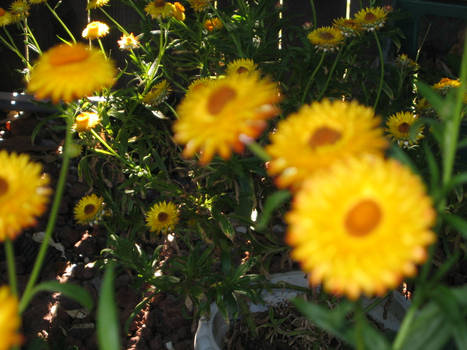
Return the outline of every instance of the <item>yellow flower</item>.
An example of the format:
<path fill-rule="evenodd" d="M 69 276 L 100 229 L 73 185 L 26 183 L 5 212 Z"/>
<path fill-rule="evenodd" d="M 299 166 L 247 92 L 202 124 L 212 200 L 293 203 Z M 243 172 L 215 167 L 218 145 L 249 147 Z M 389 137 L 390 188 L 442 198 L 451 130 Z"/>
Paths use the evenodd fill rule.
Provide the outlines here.
<path fill-rule="evenodd" d="M 336 28 L 340 30 L 344 35 L 344 36 L 349 37 L 355 36 L 361 33 L 363 29 L 360 24 L 358 24 L 355 20 L 351 19 L 341 18 L 336 18 L 338 19 L 334 19 L 333 24 Z"/>
<path fill-rule="evenodd" d="M 96 221 L 100 218 L 103 213 L 103 206 L 104 208 L 103 198 L 93 194 L 88 196 L 82 197 L 80 201 L 76 205 L 74 208 L 74 217 L 76 221 L 80 224 L 84 225 L 92 223 Z"/>
<path fill-rule="evenodd" d="M 324 100 L 320 102 L 315 102 L 311 105 L 304 105 L 300 110 L 278 124 L 277 131 L 270 135 L 271 143 L 265 150 L 273 157 L 268 166 L 269 175 L 277 175 L 276 184 L 280 187 L 298 188 L 304 180 L 317 170 L 328 167 L 337 160 L 346 159 L 350 156 L 366 153 L 381 155 L 388 144 L 380 127 L 381 119 L 375 116 L 372 108 L 360 105 L 356 101 L 350 102 Z"/>
<path fill-rule="evenodd" d="M 22 229 L 36 224 L 36 218 L 45 212 L 51 190 L 47 186 L 49 182 L 48 176 L 42 175 L 42 169 L 41 165 L 30 161 L 28 155 L 22 154 L 19 155 L 14 153 L 9 154 L 3 150 L 0 155 L 0 242 L 4 242 L 6 238 L 13 239 L 19 234 Z"/>
<path fill-rule="evenodd" d="M 337 295 L 346 295 L 353 300 L 363 293 L 368 296 L 385 294 L 386 290 L 397 287 L 404 276 L 414 276 L 417 270 L 415 265 L 426 260 L 426 247 L 435 240 L 435 235 L 430 229 L 435 220 L 435 214 L 430 197 L 426 194 L 423 182 L 407 168 L 394 160 L 387 161 L 380 157 L 349 158 L 346 162 L 338 162 L 328 171 L 324 171 L 310 178 L 296 195 L 292 210 L 285 216 L 289 226 L 286 238 L 287 243 L 293 247 L 292 258 L 300 262 L 302 269 L 309 274 L 309 279 L 312 285 L 323 283 L 326 290 Z"/>
<path fill-rule="evenodd" d="M 207 19 L 204 23 L 204 28 L 209 31 L 219 30 L 223 28 L 223 24 L 221 20 L 217 17 L 213 17 L 215 18 Z"/>
<path fill-rule="evenodd" d="M 129 34 L 123 34 L 121 38 L 117 42 L 121 50 L 127 50 L 139 48 L 140 44 L 138 39 L 131 33 Z"/>
<path fill-rule="evenodd" d="M 183 5 L 179 2 L 175 2 L 174 5 L 175 9 L 173 15 L 173 17 L 180 21 L 184 21 L 185 19 L 185 9 Z"/>
<path fill-rule="evenodd" d="M 366 8 L 361 10 L 355 14 L 354 18 L 357 23 L 362 26 L 365 30 L 369 31 L 373 31 L 382 27 L 383 27 L 386 20 L 387 15 L 387 11 L 380 7 L 376 7 L 372 8 Z"/>
<path fill-rule="evenodd" d="M 94 21 L 89 23 L 83 31 L 82 33 L 82 37 L 88 39 L 95 39 L 100 38 L 105 36 L 109 33 L 109 29 L 108 25 L 102 22 L 96 21 Z"/>
<path fill-rule="evenodd" d="M 227 64 L 226 73 L 230 75 L 231 74 L 237 74 L 248 73 L 248 74 L 256 71 L 257 70 L 257 66 L 252 59 L 245 59 L 241 58 L 243 59 L 238 59 L 231 62 Z"/>
<path fill-rule="evenodd" d="M 6 26 L 13 23 L 17 21 L 18 16 L 14 16 L 11 12 L 7 11 L 0 7 L 0 26 Z"/>
<path fill-rule="evenodd" d="M 403 68 L 406 68 L 414 71 L 418 69 L 419 67 L 417 63 L 406 55 L 407 54 L 401 54 L 396 58 L 396 62 Z"/>
<path fill-rule="evenodd" d="M 17 15 L 21 17 L 25 17 L 29 15 L 29 12 L 30 6 L 27 0 L 16 0 L 12 2 L 10 6 L 10 10 L 13 15 Z"/>
<path fill-rule="evenodd" d="M 213 0 L 188 0 L 188 2 L 193 9 L 197 12 L 200 12 L 208 8 L 209 8 L 209 6 L 212 1 Z"/>
<path fill-rule="evenodd" d="M 165 201 L 154 204 L 146 215 L 146 222 L 151 232 L 165 232 L 169 230 L 174 228 L 174 227 L 178 221 L 178 212 L 176 207 L 174 203 L 170 202 L 167 203 Z"/>
<path fill-rule="evenodd" d="M 82 112 L 77 116 L 75 117 L 75 121 L 73 125 L 73 129 L 78 132 L 88 131 L 94 128 L 100 122 L 100 118 L 98 114 L 94 112 Z"/>
<path fill-rule="evenodd" d="M 415 135 L 415 139 L 410 139 L 410 129 L 412 125 L 417 119 L 417 115 L 410 112 L 399 112 L 390 116 L 387 121 L 387 127 L 386 131 L 388 132 L 390 136 L 400 147 L 407 148 L 417 143 L 423 136 L 423 127 L 421 124 L 418 128 Z"/>
<path fill-rule="evenodd" d="M 434 89 L 441 90 L 445 89 L 456 88 L 460 86 L 461 84 L 459 79 L 452 79 L 448 78 L 444 77 L 446 78 L 442 78 L 439 82 L 434 84 L 433 87 Z"/>
<path fill-rule="evenodd" d="M 112 86 L 115 81 L 115 68 L 111 61 L 107 60 L 99 50 L 89 49 L 83 44 L 79 43 L 71 45 L 61 44 L 54 47 L 49 50 L 41 56 L 37 64 L 33 67 L 28 85 L 28 91 L 34 93 L 36 99 L 40 99 L 51 98 L 54 103 L 58 103 L 60 99 L 66 102 L 70 102 L 77 99 L 91 95 L 95 91 L 103 88 Z"/>
<path fill-rule="evenodd" d="M 174 15 L 175 7 L 172 3 L 169 3 L 164 0 L 155 0 L 146 5 L 145 9 L 146 13 L 150 15 L 153 19 L 162 18 L 166 18 Z"/>
<path fill-rule="evenodd" d="M 208 86 L 214 80 L 208 77 L 203 77 L 205 78 L 200 78 L 195 80 L 191 82 L 189 86 L 188 85 L 187 94 L 188 94 L 196 90 L 204 88 Z"/>
<path fill-rule="evenodd" d="M 2 286 L 0 289 L 0 350 L 8 350 L 15 346 L 20 346 L 24 338 L 18 333 L 21 325 L 21 319 L 19 315 L 19 303 L 17 297 L 12 294 L 8 286 Z"/>
<path fill-rule="evenodd" d="M 337 28 L 327 26 L 329 27 L 323 27 L 316 29 L 309 33 L 307 37 L 310 42 L 314 45 L 316 49 L 326 51 L 333 51 L 339 48 L 340 45 L 344 43 L 345 38 L 341 31 Z"/>
<path fill-rule="evenodd" d="M 249 138 L 255 138 L 260 134 L 266 125 L 266 120 L 278 114 L 279 110 L 275 105 L 280 99 L 278 88 L 276 84 L 266 79 L 261 80 L 258 74 L 235 74 L 222 79 L 214 80 L 205 87 L 190 90 L 177 108 L 179 119 L 174 123 L 175 139 L 177 143 L 186 144 L 183 155 L 188 158 L 201 149 L 201 164 L 208 164 L 216 152 L 224 159 L 230 158 L 232 148 L 237 152 L 241 152 L 244 147 L 243 141 Z"/>
<path fill-rule="evenodd" d="M 90 0 L 88 3 L 87 7 L 88 11 L 89 9 L 93 9 L 97 8 L 102 7 L 108 4 L 109 0 Z"/>
<path fill-rule="evenodd" d="M 164 79 L 159 83 L 154 86 L 143 98 L 143 102 L 152 106 L 156 106 L 165 100 L 168 96 L 168 95 L 171 90 L 169 83 Z"/>

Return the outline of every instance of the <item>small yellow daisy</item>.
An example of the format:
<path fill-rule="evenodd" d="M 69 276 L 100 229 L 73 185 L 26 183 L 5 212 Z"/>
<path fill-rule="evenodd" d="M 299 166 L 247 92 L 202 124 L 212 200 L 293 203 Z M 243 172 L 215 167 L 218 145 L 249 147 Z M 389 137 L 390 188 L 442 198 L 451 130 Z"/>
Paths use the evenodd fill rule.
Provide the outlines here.
<path fill-rule="evenodd" d="M 95 222 L 100 218 L 103 213 L 103 209 L 104 205 L 103 198 L 93 194 L 88 196 L 81 198 L 74 208 L 74 217 L 76 221 L 80 224 L 84 225 L 89 224 Z"/>
<path fill-rule="evenodd" d="M 146 222 L 151 232 L 166 232 L 174 228 L 177 223 L 179 219 L 179 215 L 176 207 L 174 203 L 170 202 L 167 203 L 165 201 L 154 204 L 146 215 Z"/>
<path fill-rule="evenodd" d="M 236 152 L 242 152 L 245 140 L 256 138 L 267 125 L 266 120 L 278 114 L 279 110 L 276 105 L 280 100 L 277 84 L 265 79 L 261 79 L 257 73 L 237 74 L 229 75 L 225 78 L 214 80 L 205 87 L 189 90 L 185 97 L 177 107 L 179 118 L 174 124 L 173 128 L 175 133 L 174 138 L 177 143 L 185 144 L 183 155 L 191 158 L 198 150 L 202 151 L 200 161 L 203 165 L 209 163 L 216 153 L 226 160 L 230 157 L 232 149 Z"/>
<path fill-rule="evenodd" d="M 94 112 L 83 112 L 81 113 L 75 117 L 75 121 L 73 125 L 73 130 L 77 131 L 78 132 L 88 131 L 94 128 L 100 122 L 100 118 L 98 114 Z"/>
<path fill-rule="evenodd" d="M 380 118 L 376 116 L 373 109 L 353 102 L 323 100 L 312 104 L 302 106 L 298 112 L 292 114 L 278 124 L 277 130 L 270 135 L 271 144 L 267 146 L 266 150 L 272 158 L 267 169 L 270 175 L 277 176 L 276 183 L 279 187 L 299 188 L 303 181 L 316 171 L 331 166 L 335 161 L 366 153 L 381 155 L 388 144 L 384 136 Z"/>
<path fill-rule="evenodd" d="M 101 38 L 105 36 L 109 33 L 109 26 L 106 24 L 102 22 L 98 21 L 94 21 L 89 23 L 83 31 L 82 33 L 82 37 L 86 39 L 96 39 Z"/>
<path fill-rule="evenodd" d="M 365 30 L 369 31 L 373 31 L 378 29 L 384 26 L 386 19 L 387 15 L 387 11 L 381 7 L 376 7 L 372 8 L 366 8 L 361 10 L 355 14 L 354 18 L 357 23 L 362 26 Z"/>
<path fill-rule="evenodd" d="M 108 4 L 109 0 L 90 0 L 88 3 L 87 7 L 88 11 L 89 9 L 93 9 L 97 8 L 102 7 Z"/>
<path fill-rule="evenodd" d="M 204 28 L 210 32 L 211 32 L 215 30 L 219 30 L 223 28 L 223 24 L 221 20 L 217 17 L 213 17 L 215 18 L 207 19 L 204 23 Z"/>
<path fill-rule="evenodd" d="M 185 19 L 185 7 L 179 2 L 174 2 L 174 10 L 173 17 L 180 21 L 184 21 Z"/>
<path fill-rule="evenodd" d="M 348 159 L 344 162 L 337 162 L 327 171 L 320 172 L 306 181 L 302 188 L 296 195 L 292 209 L 286 216 L 288 227 L 286 242 L 293 247 L 291 257 L 300 263 L 302 269 L 309 274 L 309 280 L 313 286 L 323 283 L 325 290 L 337 295 L 345 295 L 352 299 L 357 299 L 361 294 L 383 296 L 388 289 L 396 288 L 404 276 L 414 276 L 417 271 L 416 264 L 424 262 L 427 256 L 426 247 L 435 241 L 435 235 L 431 230 L 436 214 L 430 198 L 426 193 L 423 181 L 400 163 L 394 160 L 385 160 L 381 157 L 368 156 Z"/>
<path fill-rule="evenodd" d="M 334 19 L 333 23 L 334 27 L 338 28 L 346 37 L 350 37 L 359 35 L 362 31 L 363 29 L 360 24 L 359 24 L 355 21 L 356 20 L 343 18 L 342 17 L 340 18 Z"/>
<path fill-rule="evenodd" d="M 207 87 L 214 79 L 212 79 L 208 77 L 204 77 L 195 80 L 190 83 L 187 90 L 187 94 L 191 93 L 193 91 Z"/>
<path fill-rule="evenodd" d="M 131 34 L 123 34 L 121 38 L 117 42 L 121 50 L 125 50 L 136 49 L 140 47 L 140 45 L 139 40 L 135 37 L 133 33 L 129 33 Z"/>
<path fill-rule="evenodd" d="M 172 16 L 174 11 L 174 5 L 165 1 L 166 0 L 155 0 L 147 4 L 144 11 L 154 19 L 161 18 L 166 18 Z"/>
<path fill-rule="evenodd" d="M 433 88 L 439 90 L 443 90 L 452 88 L 456 88 L 460 86 L 461 84 L 460 80 L 458 79 L 454 79 L 446 78 L 447 77 L 443 78 L 438 82 L 433 85 Z"/>
<path fill-rule="evenodd" d="M 87 48 L 85 44 L 78 43 L 73 45 L 61 44 L 53 47 L 42 55 L 32 69 L 27 89 L 29 92 L 33 93 L 36 99 L 43 99 L 50 98 L 55 104 L 61 100 L 68 102 L 91 95 L 92 93 L 105 87 L 109 87 L 113 85 L 115 81 L 116 70 L 112 62 L 104 57 L 104 55 L 98 50 Z"/>
<path fill-rule="evenodd" d="M 404 148 L 408 148 L 419 142 L 418 141 L 423 137 L 423 125 L 419 126 L 415 135 L 415 139 L 410 139 L 410 129 L 413 123 L 418 119 L 416 115 L 410 112 L 398 112 L 398 113 L 391 115 L 388 119 L 386 123 L 387 127 L 386 131 L 388 132 L 390 136 L 399 146 Z"/>
<path fill-rule="evenodd" d="M 6 26 L 16 22 L 18 17 L 19 16 L 14 16 L 11 12 L 7 11 L 0 7 L 0 26 Z"/>
<path fill-rule="evenodd" d="M 245 59 L 241 58 L 243 59 L 238 59 L 231 62 L 227 64 L 226 72 L 228 75 L 233 74 L 241 74 L 245 73 L 249 74 L 256 71 L 257 70 L 257 66 L 252 59 Z"/>
<path fill-rule="evenodd" d="M 212 0 L 188 0 L 188 2 L 193 9 L 197 12 L 199 12 L 203 11 L 209 7 L 210 3 L 212 3 Z"/>
<path fill-rule="evenodd" d="M 163 79 L 161 82 L 157 84 L 144 96 L 143 101 L 145 103 L 152 106 L 156 106 L 164 101 L 168 96 L 171 90 L 170 85 L 167 80 Z"/>
<path fill-rule="evenodd" d="M 340 46 L 344 42 L 345 38 L 342 32 L 337 28 L 327 26 L 329 27 L 323 27 L 316 29 L 308 34 L 307 39 L 314 45 L 316 49 L 324 51 L 332 51 L 337 50 Z"/>
<path fill-rule="evenodd" d="M 9 154 L 3 149 L 0 154 L 0 242 L 4 242 L 6 238 L 13 239 L 20 233 L 22 229 L 36 224 L 36 218 L 45 212 L 51 191 L 48 186 L 49 182 L 49 178 L 42 174 L 42 169 L 41 165 L 30 161 L 29 156 L 24 154 L 19 155 L 14 153 Z"/>
<path fill-rule="evenodd" d="M 0 291 L 0 350 L 7 350 L 12 348 L 15 346 L 20 346 L 23 341 L 23 337 L 18 333 L 21 326 L 21 319 L 19 315 L 19 303 L 17 297 L 12 294 L 8 286 L 1 286 Z"/>

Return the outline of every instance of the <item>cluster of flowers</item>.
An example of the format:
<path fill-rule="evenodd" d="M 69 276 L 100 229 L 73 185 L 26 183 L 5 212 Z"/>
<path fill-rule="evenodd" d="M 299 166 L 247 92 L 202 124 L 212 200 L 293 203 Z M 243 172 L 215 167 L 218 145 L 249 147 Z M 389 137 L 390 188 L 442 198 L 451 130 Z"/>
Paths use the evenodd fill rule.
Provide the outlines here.
<path fill-rule="evenodd" d="M 353 19 L 339 18 L 334 20 L 332 28 L 329 26 L 318 28 L 309 33 L 308 36 L 309 41 L 314 45 L 316 49 L 324 51 L 324 52 L 337 50 L 344 42 L 346 37 L 351 37 L 359 35 L 364 31 L 374 31 L 382 27 L 385 23 L 388 12 L 385 8 L 379 7 L 363 9 L 356 13 Z"/>

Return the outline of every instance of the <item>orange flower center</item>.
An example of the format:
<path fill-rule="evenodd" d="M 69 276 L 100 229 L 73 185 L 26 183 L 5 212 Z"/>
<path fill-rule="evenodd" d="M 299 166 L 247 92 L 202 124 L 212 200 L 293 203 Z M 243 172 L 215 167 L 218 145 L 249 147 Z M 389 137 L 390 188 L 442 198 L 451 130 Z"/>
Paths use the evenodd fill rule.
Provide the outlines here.
<path fill-rule="evenodd" d="M 318 34 L 321 39 L 326 40 L 333 40 L 335 38 L 333 34 L 329 32 L 321 32 Z"/>
<path fill-rule="evenodd" d="M 89 57 L 89 52 L 84 45 L 78 44 L 71 46 L 64 44 L 62 44 L 55 47 L 50 50 L 50 56 L 49 60 L 50 64 L 54 66 L 58 66 L 70 64 L 78 62 L 81 62 L 85 60 Z"/>
<path fill-rule="evenodd" d="M 76 118 L 76 122 L 83 123 L 88 122 L 89 120 L 89 115 L 86 113 L 83 113 L 79 114 Z"/>
<path fill-rule="evenodd" d="M 8 184 L 8 183 L 4 178 L 0 177 L 0 196 L 4 195 L 8 190 L 9 185 Z"/>
<path fill-rule="evenodd" d="M 163 222 L 167 221 L 169 217 L 169 215 L 168 214 L 164 212 L 160 212 L 157 216 L 158 221 Z"/>
<path fill-rule="evenodd" d="M 84 208 L 84 212 L 87 216 L 88 215 L 92 214 L 95 210 L 95 208 L 96 208 L 94 204 L 87 204 Z"/>
<path fill-rule="evenodd" d="M 402 122 L 404 123 L 401 123 L 398 127 L 399 132 L 404 133 L 408 133 L 410 129 L 410 125 L 406 122 Z"/>
<path fill-rule="evenodd" d="M 374 229 L 375 229 L 380 222 L 382 217 L 382 212 L 379 206 L 375 201 L 371 200 L 362 200 L 353 207 L 347 214 L 345 220 L 345 227 L 348 233 L 353 236 L 359 237 L 364 236 L 368 234 Z"/>
<path fill-rule="evenodd" d="M 6 11 L 2 8 L 0 6 L 0 17 L 6 14 Z"/>
<path fill-rule="evenodd" d="M 331 145 L 337 142 L 342 136 L 342 134 L 338 131 L 334 129 L 325 126 L 319 128 L 315 130 L 312 136 L 309 141 L 309 145 L 313 148 L 322 146 L 327 145 Z"/>
<path fill-rule="evenodd" d="M 235 98 L 237 95 L 236 91 L 232 88 L 228 86 L 222 86 L 212 92 L 208 99 L 207 108 L 210 114 L 216 115 L 220 113 L 227 103 Z"/>
<path fill-rule="evenodd" d="M 364 18 L 367 21 L 373 21 L 377 18 L 376 15 L 370 12 L 366 13 L 366 14 Z"/>
<path fill-rule="evenodd" d="M 235 71 L 240 74 L 243 73 L 247 73 L 248 71 L 248 69 L 242 66 L 240 67 Z"/>

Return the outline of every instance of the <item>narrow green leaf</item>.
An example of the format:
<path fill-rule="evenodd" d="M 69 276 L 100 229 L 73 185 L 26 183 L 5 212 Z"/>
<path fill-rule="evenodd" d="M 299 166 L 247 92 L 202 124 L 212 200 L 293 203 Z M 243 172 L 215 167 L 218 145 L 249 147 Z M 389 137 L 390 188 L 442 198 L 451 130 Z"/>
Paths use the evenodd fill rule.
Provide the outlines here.
<path fill-rule="evenodd" d="M 420 81 L 419 80 L 416 84 L 421 94 L 425 97 L 442 119 L 448 118 L 452 111 L 453 106 L 449 107 L 444 98 L 439 95 L 431 86 Z"/>
<path fill-rule="evenodd" d="M 464 219 L 456 215 L 447 213 L 443 213 L 442 215 L 443 219 L 447 222 L 454 228 L 460 232 L 464 237 L 465 238 L 467 238 L 467 220 Z"/>
<path fill-rule="evenodd" d="M 69 298 L 74 300 L 78 302 L 85 307 L 89 311 L 93 308 L 94 304 L 92 298 L 87 290 L 77 285 L 72 284 L 68 283 L 60 283 L 56 281 L 47 281 L 39 284 L 34 287 L 31 297 L 35 294 L 42 291 L 58 292 Z"/>
<path fill-rule="evenodd" d="M 101 293 L 99 297 L 99 303 L 97 311 L 97 332 L 99 347 L 102 350 L 120 350 L 120 342 L 119 327 L 116 307 L 115 303 L 114 288 L 113 284 L 114 278 L 114 269 L 113 265 L 109 264 L 106 269 L 103 279 L 101 289 Z"/>
<path fill-rule="evenodd" d="M 428 143 L 424 141 L 423 146 L 426 160 L 428 165 L 430 177 L 430 187 L 431 193 L 437 193 L 438 191 L 440 178 L 440 174 L 438 166 L 434 155 Z"/>
<path fill-rule="evenodd" d="M 256 230 L 260 232 L 261 231 L 265 230 L 271 218 L 274 211 L 275 210 L 288 200 L 291 196 L 290 192 L 286 190 L 281 190 L 274 193 L 267 197 L 264 207 L 261 217 L 260 217 L 256 226 Z"/>

